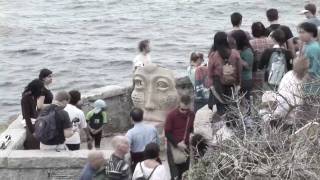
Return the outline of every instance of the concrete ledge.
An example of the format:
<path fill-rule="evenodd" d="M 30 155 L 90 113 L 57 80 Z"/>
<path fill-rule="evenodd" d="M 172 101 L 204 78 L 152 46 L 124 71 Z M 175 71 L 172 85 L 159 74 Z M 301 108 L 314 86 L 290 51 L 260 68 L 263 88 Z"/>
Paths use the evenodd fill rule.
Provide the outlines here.
<path fill-rule="evenodd" d="M 11 151 L 12 150 L 4 150 L 0 151 L 0 168 L 6 168 L 8 165 L 8 157 Z"/>
<path fill-rule="evenodd" d="M 25 141 L 26 133 L 25 129 L 7 129 L 7 130 L 3 132 L 0 136 L 0 143 L 3 140 L 6 135 L 10 135 L 11 137 L 11 141 L 6 149 L 7 150 L 13 150 L 22 149 L 24 141 Z"/>
<path fill-rule="evenodd" d="M 17 118 L 17 119 L 12 122 L 8 127 L 7 129 L 25 129 L 22 123 L 23 119 L 22 115 L 20 114 Z"/>
<path fill-rule="evenodd" d="M 29 150 L 16 150 L 10 152 L 7 161 L 7 168 L 10 169 L 47 169 L 54 168 L 52 169 L 73 168 L 83 168 L 84 164 L 86 163 L 89 150 L 69 151 L 58 152 L 54 151 Z M 105 158 L 109 158 L 113 151 L 104 150 Z"/>

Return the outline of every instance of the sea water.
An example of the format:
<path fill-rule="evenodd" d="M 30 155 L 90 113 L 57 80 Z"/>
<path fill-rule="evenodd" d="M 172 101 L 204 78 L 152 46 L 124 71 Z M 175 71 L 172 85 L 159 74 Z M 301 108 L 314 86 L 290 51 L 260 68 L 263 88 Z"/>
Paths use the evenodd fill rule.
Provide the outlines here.
<path fill-rule="evenodd" d="M 229 30 L 231 26 L 229 18 L 231 13 L 237 11 L 243 13 L 243 28 L 249 31 L 253 21 L 261 21 L 268 25 L 265 16 L 266 9 L 274 7 L 280 10 L 280 22 L 291 27 L 292 31 L 296 34 L 296 25 L 305 18 L 297 13 L 304 8 L 304 0 L 26 0 L 0 0 L 0 121 L 4 122 L 11 116 L 20 112 L 20 105 L 21 93 L 28 82 L 37 77 L 40 69 L 48 68 L 54 72 L 52 88 L 53 91 L 78 89 L 82 92 L 108 85 L 130 85 L 132 72 L 132 60 L 137 52 L 137 42 L 144 39 L 151 39 L 151 53 L 152 61 L 173 70 L 179 75 L 185 74 L 191 51 L 203 52 L 206 56 L 211 46 L 214 33 L 220 30 Z M 320 3 L 316 2 L 319 7 Z"/>

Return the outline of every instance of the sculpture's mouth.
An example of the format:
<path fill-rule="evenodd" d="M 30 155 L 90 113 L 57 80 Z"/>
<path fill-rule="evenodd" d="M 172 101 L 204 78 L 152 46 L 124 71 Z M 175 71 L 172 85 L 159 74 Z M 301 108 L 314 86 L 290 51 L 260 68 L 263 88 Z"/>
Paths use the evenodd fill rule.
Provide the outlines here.
<path fill-rule="evenodd" d="M 167 113 L 165 112 L 167 111 L 153 110 L 144 110 L 144 120 L 147 121 L 151 121 L 164 122 L 166 118 Z"/>

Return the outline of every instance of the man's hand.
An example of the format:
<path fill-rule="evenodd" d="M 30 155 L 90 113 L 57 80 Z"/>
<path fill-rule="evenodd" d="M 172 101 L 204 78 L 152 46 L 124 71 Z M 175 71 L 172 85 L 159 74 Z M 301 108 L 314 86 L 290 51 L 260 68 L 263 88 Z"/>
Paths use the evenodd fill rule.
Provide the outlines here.
<path fill-rule="evenodd" d="M 180 149 L 182 151 L 186 151 L 187 150 L 187 146 L 184 141 L 182 141 L 177 144 L 178 149 Z"/>
<path fill-rule="evenodd" d="M 87 142 L 87 147 L 90 151 L 93 147 L 93 141 L 91 140 Z"/>
<path fill-rule="evenodd" d="M 87 138 L 87 142 L 92 141 L 93 141 L 92 135 L 91 137 L 90 134 Z"/>

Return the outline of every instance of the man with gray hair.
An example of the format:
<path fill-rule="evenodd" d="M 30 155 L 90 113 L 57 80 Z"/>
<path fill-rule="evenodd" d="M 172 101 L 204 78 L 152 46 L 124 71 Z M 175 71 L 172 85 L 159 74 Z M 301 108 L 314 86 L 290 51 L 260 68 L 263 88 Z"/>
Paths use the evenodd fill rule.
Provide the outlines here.
<path fill-rule="evenodd" d="M 55 150 L 57 151 L 66 150 L 66 146 L 64 145 L 65 139 L 73 135 L 72 126 L 67 112 L 63 110 L 70 100 L 70 96 L 66 91 L 62 91 L 57 93 L 54 100 L 52 104 L 48 106 L 40 112 L 39 118 L 37 119 L 36 126 L 35 136 L 39 139 L 40 143 L 40 150 Z"/>
<path fill-rule="evenodd" d="M 111 156 L 107 162 L 105 172 L 108 180 L 126 180 L 130 179 L 130 166 L 126 160 L 125 161 L 125 156 L 129 151 L 129 141 L 127 137 L 123 136 L 116 136 L 112 139 L 111 143 L 114 149 L 114 153 Z"/>

